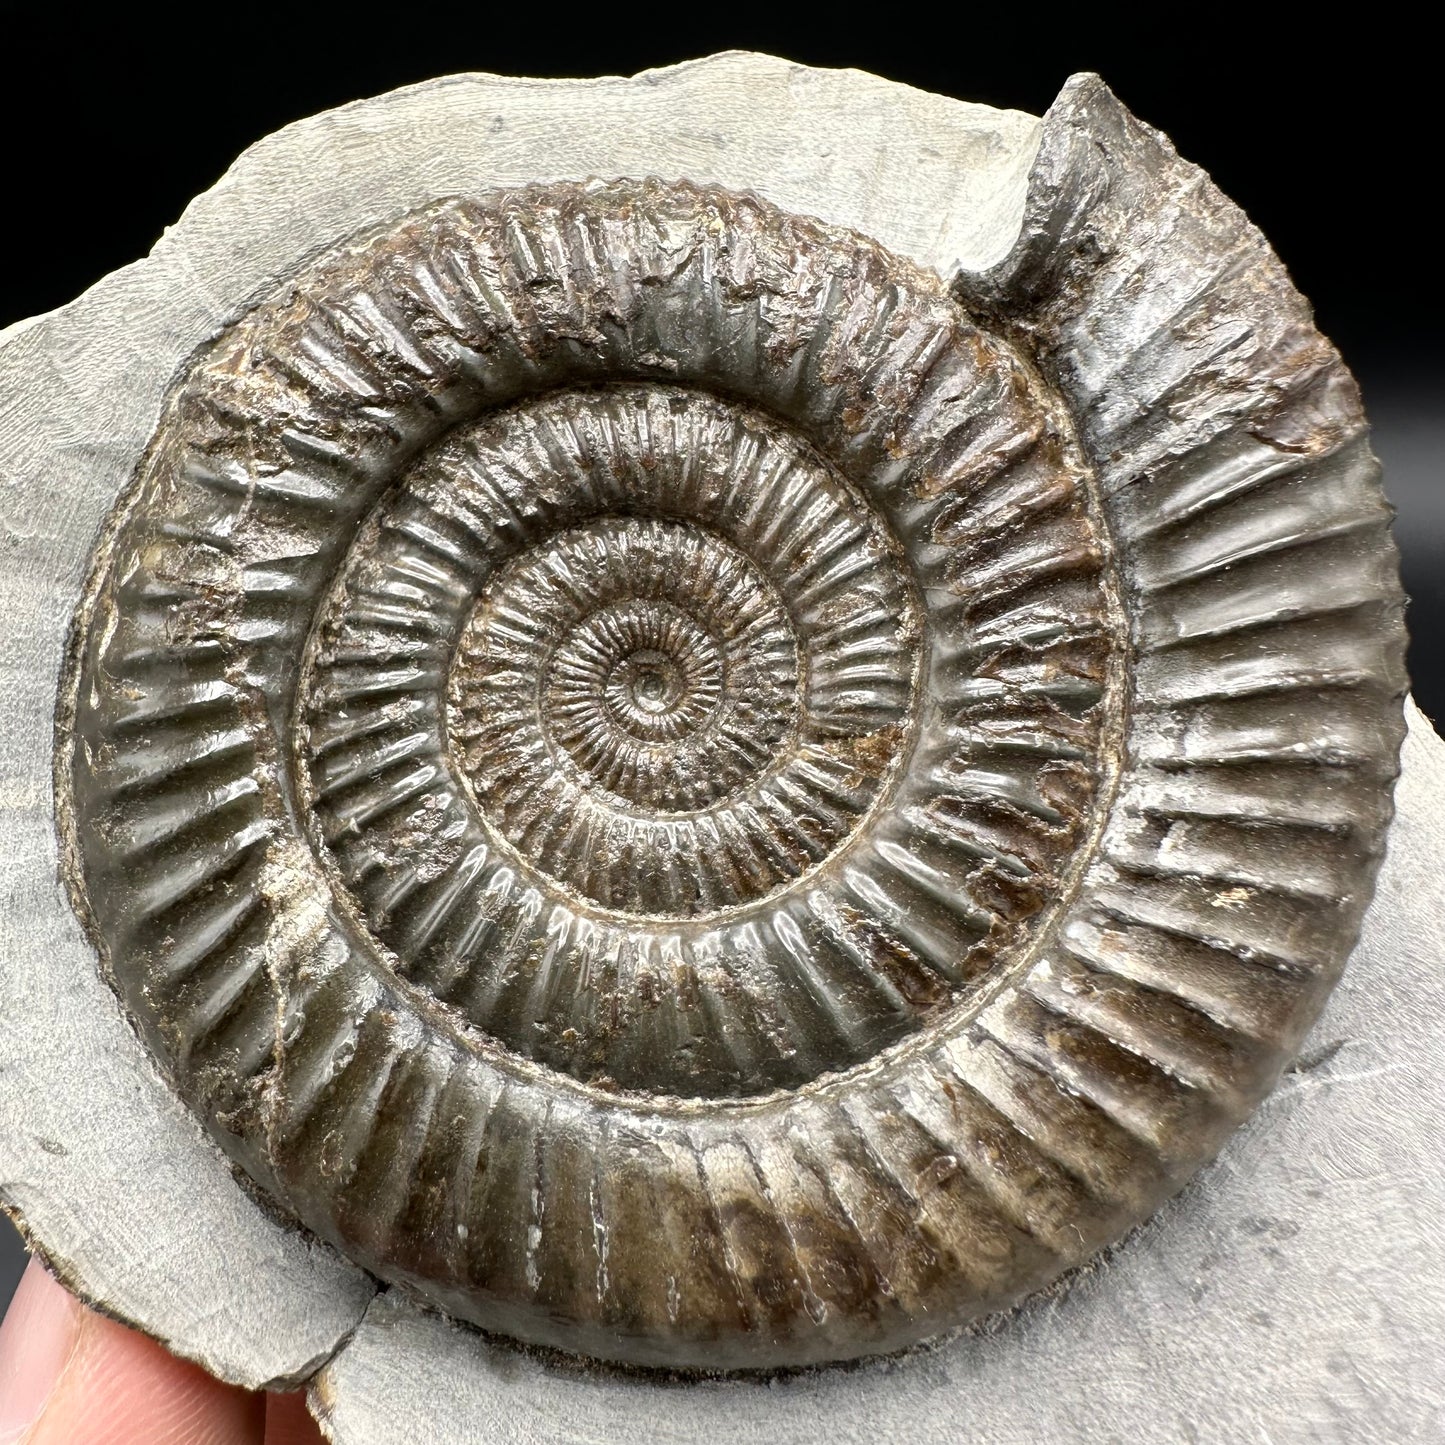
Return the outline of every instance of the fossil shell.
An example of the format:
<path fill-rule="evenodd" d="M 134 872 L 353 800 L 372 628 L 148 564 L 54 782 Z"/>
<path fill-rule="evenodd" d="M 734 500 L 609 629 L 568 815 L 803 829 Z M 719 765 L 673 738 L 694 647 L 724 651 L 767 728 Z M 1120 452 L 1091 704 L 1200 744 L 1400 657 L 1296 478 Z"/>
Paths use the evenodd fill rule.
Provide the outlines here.
<path fill-rule="evenodd" d="M 282 1209 L 377 1274 L 491 1330 L 628 1363 L 720 1368 L 801 1364 L 893 1348 L 1010 1302 L 1120 1234 L 1181 1184 L 1264 1093 L 1326 994 L 1356 933 L 1381 845 L 1402 727 L 1399 600 L 1386 517 L 1351 383 L 1272 257 L 1229 204 L 1109 98 L 1084 84 L 1055 111 L 1018 248 L 994 271 L 945 280 L 861 237 L 712 186 L 622 179 L 515 189 L 438 203 L 321 256 L 192 359 L 98 553 L 62 701 L 58 790 L 75 894 L 113 982 L 154 1053 L 226 1150 Z"/>

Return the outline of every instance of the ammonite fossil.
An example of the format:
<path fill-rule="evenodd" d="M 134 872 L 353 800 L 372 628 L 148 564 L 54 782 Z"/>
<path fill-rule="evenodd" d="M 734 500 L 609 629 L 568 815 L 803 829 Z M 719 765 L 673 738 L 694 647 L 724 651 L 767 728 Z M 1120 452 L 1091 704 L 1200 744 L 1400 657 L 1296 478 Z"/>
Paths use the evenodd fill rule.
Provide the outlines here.
<path fill-rule="evenodd" d="M 1328 991 L 1357 932 L 1388 819 L 1404 692 L 1395 558 L 1352 384 L 1272 256 L 1226 200 L 1089 83 L 1052 112 L 1017 244 L 991 271 L 943 276 L 854 231 L 697 178 L 582 177 L 446 197 L 331 246 L 228 324 L 185 365 L 97 551 L 63 685 L 56 786 L 74 899 L 127 1010 L 174 1086 L 270 1204 L 379 1277 L 490 1331 L 614 1361 L 705 1369 L 799 1365 L 894 1349 L 1010 1303 L 1112 1240 L 1180 1186 L 1266 1092 Z"/>

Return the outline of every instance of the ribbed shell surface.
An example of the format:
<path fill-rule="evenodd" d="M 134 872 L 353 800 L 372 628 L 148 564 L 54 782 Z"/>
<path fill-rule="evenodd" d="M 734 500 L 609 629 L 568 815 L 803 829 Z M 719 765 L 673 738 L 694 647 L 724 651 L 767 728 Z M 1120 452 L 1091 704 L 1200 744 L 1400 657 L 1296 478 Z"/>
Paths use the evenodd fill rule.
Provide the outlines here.
<path fill-rule="evenodd" d="M 76 896 L 113 982 L 155 1055 L 225 1148 L 284 1210 L 370 1270 L 489 1330 L 626 1363 L 712 1369 L 806 1364 L 895 1348 L 1007 1304 L 1117 1237 L 1184 1182 L 1267 1091 L 1342 967 L 1370 893 L 1403 729 L 1400 602 L 1385 507 L 1352 383 L 1260 237 L 1200 173 L 1086 82 L 1051 111 L 1019 246 L 998 269 L 945 281 L 859 237 L 716 188 L 660 181 L 576 182 L 445 201 L 322 256 L 193 359 L 98 553 L 62 707 L 58 785 Z"/>

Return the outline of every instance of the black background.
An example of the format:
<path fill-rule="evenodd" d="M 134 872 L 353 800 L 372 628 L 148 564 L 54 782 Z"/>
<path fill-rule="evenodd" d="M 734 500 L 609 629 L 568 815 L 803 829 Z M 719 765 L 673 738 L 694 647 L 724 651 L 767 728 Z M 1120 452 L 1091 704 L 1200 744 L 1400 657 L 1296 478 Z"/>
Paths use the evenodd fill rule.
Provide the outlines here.
<path fill-rule="evenodd" d="M 1097 70 L 1136 114 L 1170 134 L 1263 227 L 1361 382 L 1398 521 L 1404 578 L 1411 595 L 1412 669 L 1418 701 L 1434 716 L 1445 714 L 1445 489 L 1445 374 L 1438 224 L 1441 128 L 1433 110 L 1444 79 L 1428 70 L 1436 48 L 1414 19 L 1428 10 L 1364 6 L 1346 23 L 1344 7 L 1157 6 L 1122 14 L 1016 4 L 931 10 L 903 6 L 777 7 L 765 17 L 704 6 L 587 8 L 390 5 L 335 10 L 169 7 L 92 16 L 72 6 L 0 6 L 0 325 L 63 304 L 105 273 L 142 256 L 192 196 L 212 185 L 242 148 L 289 121 L 344 102 L 456 70 L 563 76 L 625 74 L 722 49 L 762 49 L 817 66 L 852 66 L 961 98 L 1043 113 L 1070 72 Z M 20 1263 L 18 1242 L 0 1238 L 0 1303 L 7 1297 Z"/>

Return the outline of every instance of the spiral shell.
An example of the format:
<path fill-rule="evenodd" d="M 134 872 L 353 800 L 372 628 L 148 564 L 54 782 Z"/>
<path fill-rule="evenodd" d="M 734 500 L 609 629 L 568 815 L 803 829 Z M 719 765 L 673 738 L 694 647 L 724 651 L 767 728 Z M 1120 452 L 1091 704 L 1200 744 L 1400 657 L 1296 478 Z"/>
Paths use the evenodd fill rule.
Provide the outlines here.
<path fill-rule="evenodd" d="M 1120 405 L 1108 335 L 1071 361 L 1055 340 L 1079 276 L 1027 281 L 1047 299 L 1034 313 L 1016 304 L 1030 260 L 955 288 L 865 239 L 713 187 L 622 181 L 549 185 L 439 203 L 322 257 L 201 352 L 177 385 L 134 486 L 102 544 L 78 628 L 59 781 L 79 896 L 112 979 L 153 1051 L 225 1148 L 281 1207 L 371 1270 L 488 1329 L 617 1360 L 710 1368 L 803 1363 L 895 1347 L 1012 1299 L 1114 1236 L 1185 1178 L 1265 1089 L 1347 948 L 1366 894 L 1397 744 L 1398 622 L 1382 509 L 1359 444 L 1286 437 L 1291 391 L 1276 386 L 1271 435 L 1243 398 L 1201 445 L 1172 446 L 1196 373 L 1184 369 L 1145 406 Z M 1228 388 L 1228 346 L 1203 363 Z"/>

